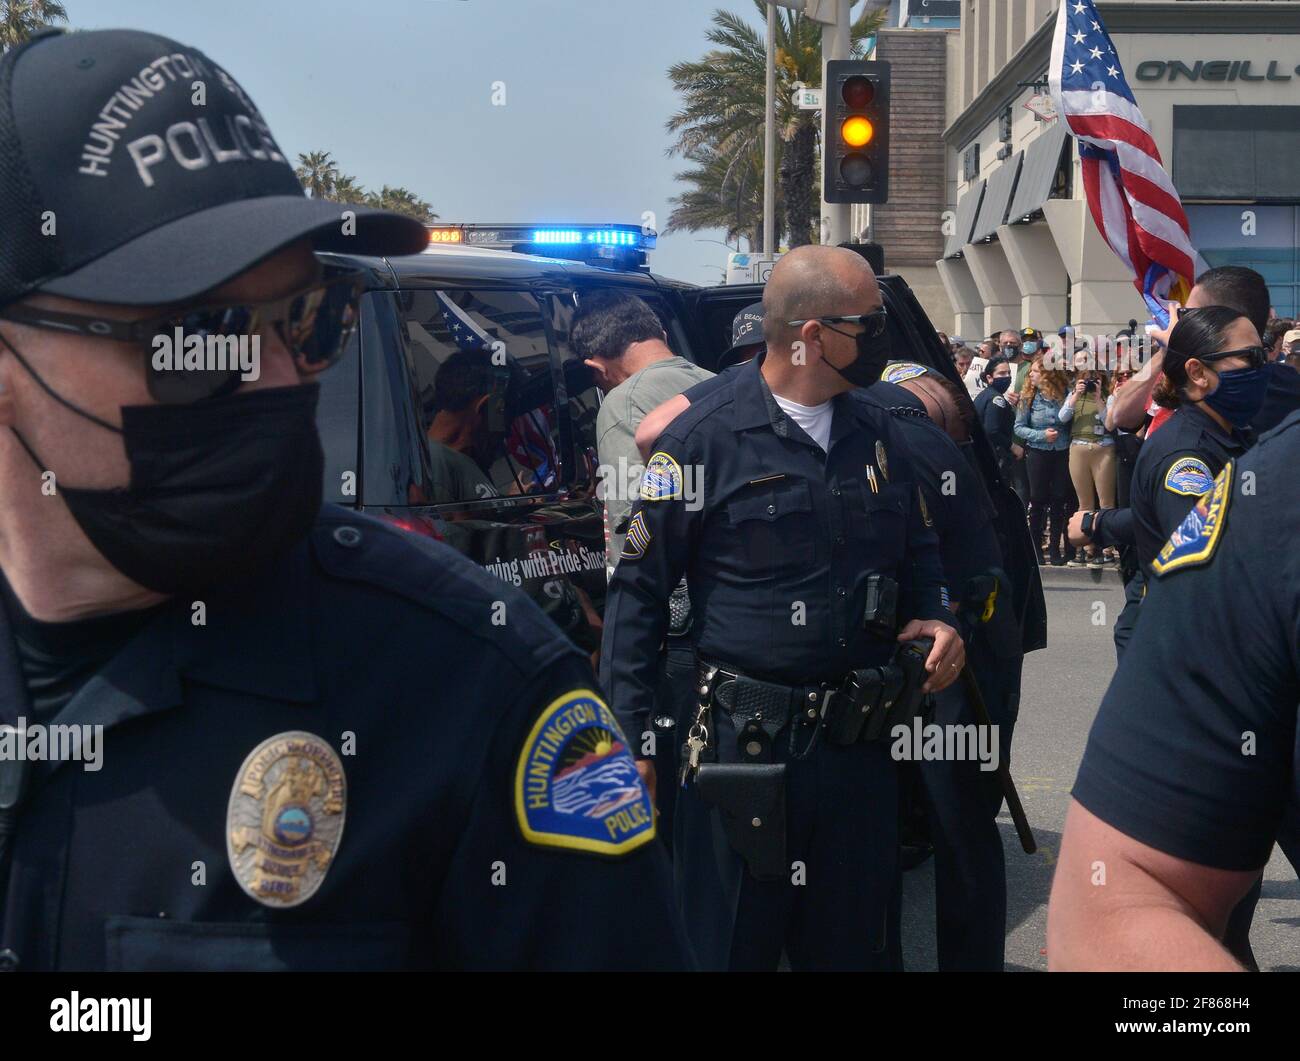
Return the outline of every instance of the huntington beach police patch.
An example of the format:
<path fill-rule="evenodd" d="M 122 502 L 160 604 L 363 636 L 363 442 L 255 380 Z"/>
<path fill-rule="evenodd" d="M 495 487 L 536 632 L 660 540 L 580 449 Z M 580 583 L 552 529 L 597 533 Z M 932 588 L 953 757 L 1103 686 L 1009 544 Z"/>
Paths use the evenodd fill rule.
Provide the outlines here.
<path fill-rule="evenodd" d="M 612 712 L 596 693 L 582 688 L 559 697 L 545 709 L 533 727 L 519 756 L 515 780 L 515 802 L 518 821 L 525 839 L 533 844 L 622 856 L 655 838 L 654 809 L 648 790 L 642 782 L 626 742 Z"/>
<path fill-rule="evenodd" d="M 909 362 L 898 362 L 887 365 L 881 376 L 882 381 L 893 384 L 898 384 L 925 374 L 928 370 L 926 366 Z"/>
<path fill-rule="evenodd" d="M 1183 568 L 1199 566 L 1209 562 L 1219 541 L 1230 498 L 1233 464 L 1229 461 L 1214 482 L 1212 491 L 1201 496 L 1152 562 L 1152 568 L 1155 574 L 1162 576 Z"/>
<path fill-rule="evenodd" d="M 306 901 L 318 890 L 339 846 L 344 825 L 346 802 L 346 779 L 340 759 L 327 742 L 311 733 L 296 731 L 277 734 L 257 746 L 244 761 L 233 786 L 227 813 L 227 854 L 235 878 L 246 893 L 261 904 L 276 908 L 294 907 Z"/>
<path fill-rule="evenodd" d="M 645 501 L 657 501 L 682 498 L 682 471 L 677 461 L 665 452 L 656 452 L 651 457 L 645 469 L 641 483 L 640 498 Z"/>
<path fill-rule="evenodd" d="M 1211 490 L 1214 484 L 1214 478 L 1207 464 L 1198 458 L 1187 457 L 1177 460 L 1169 469 L 1164 480 L 1164 488 L 1175 494 L 1198 497 Z"/>

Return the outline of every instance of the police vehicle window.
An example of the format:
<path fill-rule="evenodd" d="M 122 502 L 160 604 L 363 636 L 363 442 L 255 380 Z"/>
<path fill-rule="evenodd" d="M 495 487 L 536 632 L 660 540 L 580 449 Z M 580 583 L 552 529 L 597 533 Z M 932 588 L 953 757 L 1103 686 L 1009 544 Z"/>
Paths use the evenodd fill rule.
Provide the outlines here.
<path fill-rule="evenodd" d="M 601 396 L 591 371 L 581 360 L 568 344 L 568 333 L 573 317 L 573 293 L 567 292 L 548 297 L 552 327 L 561 351 L 561 366 L 568 416 L 561 421 L 562 463 L 564 483 L 578 493 L 590 488 L 594 489 L 598 464 L 595 427 Z"/>
<path fill-rule="evenodd" d="M 433 504 L 480 500 L 494 497 L 546 493 L 557 488 L 559 481 L 559 438 L 548 342 L 537 303 L 530 295 L 512 291 L 418 290 L 407 292 L 406 322 L 415 389 L 420 401 L 431 469 Z"/>
<path fill-rule="evenodd" d="M 360 352 L 361 331 L 365 328 L 369 301 L 377 296 L 372 293 L 363 296 L 361 303 L 361 327 L 355 331 L 341 359 L 328 370 L 317 377 L 320 387 L 316 421 L 324 455 L 323 497 L 325 501 L 345 505 L 357 504 Z"/>

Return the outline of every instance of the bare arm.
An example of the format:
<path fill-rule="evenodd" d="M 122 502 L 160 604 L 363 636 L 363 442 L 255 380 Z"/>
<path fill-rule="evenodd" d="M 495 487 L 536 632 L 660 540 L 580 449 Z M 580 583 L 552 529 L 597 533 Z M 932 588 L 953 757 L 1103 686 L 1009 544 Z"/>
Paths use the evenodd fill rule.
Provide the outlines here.
<path fill-rule="evenodd" d="M 655 442 L 672 421 L 689 407 L 690 403 L 682 393 L 656 406 L 642 420 L 635 433 L 635 443 L 644 461 L 648 460 L 652 453 Z"/>
<path fill-rule="evenodd" d="M 1049 967 L 1053 970 L 1171 970 L 1240 971 L 1240 967 L 1219 941 L 1231 911 L 1259 874 L 1255 871 L 1231 871 L 1213 868 L 1170 856 L 1129 837 L 1102 821 L 1077 802 L 1071 801 L 1050 900 L 1047 931 Z"/>
<path fill-rule="evenodd" d="M 1123 430 L 1134 431 L 1141 427 L 1156 381 L 1159 377 L 1163 360 L 1163 349 L 1154 353 L 1141 370 L 1132 376 L 1130 380 L 1115 393 L 1113 403 L 1106 415 L 1106 428 L 1112 431 L 1117 427 Z"/>

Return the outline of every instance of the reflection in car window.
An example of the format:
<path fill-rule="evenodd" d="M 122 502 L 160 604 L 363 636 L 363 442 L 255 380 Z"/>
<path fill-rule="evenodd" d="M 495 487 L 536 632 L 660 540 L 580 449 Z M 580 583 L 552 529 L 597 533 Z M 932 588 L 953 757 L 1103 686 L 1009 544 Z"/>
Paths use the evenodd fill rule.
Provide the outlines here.
<path fill-rule="evenodd" d="M 559 480 L 557 422 L 547 340 L 537 304 L 531 296 L 518 292 L 446 290 L 406 291 L 406 319 L 415 388 L 421 402 L 433 483 L 432 504 L 547 492 L 556 488 Z"/>

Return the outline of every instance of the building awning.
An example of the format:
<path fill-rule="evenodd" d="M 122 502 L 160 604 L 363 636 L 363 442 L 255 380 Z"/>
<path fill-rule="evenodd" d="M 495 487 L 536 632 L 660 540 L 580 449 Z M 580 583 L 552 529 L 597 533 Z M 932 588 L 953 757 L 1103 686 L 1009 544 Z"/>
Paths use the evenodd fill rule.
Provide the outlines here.
<path fill-rule="evenodd" d="M 985 189 L 985 180 L 980 180 L 970 185 L 966 193 L 959 197 L 956 214 L 956 225 L 954 231 L 948 236 L 944 251 L 944 258 L 956 257 L 960 253 L 964 245 L 970 241 L 970 236 L 976 220 Z"/>
<path fill-rule="evenodd" d="M 1053 125 L 1036 139 L 1025 151 L 1020 178 L 1006 218 L 1008 223 L 1020 222 L 1041 208 L 1050 197 L 1067 133 L 1063 121 L 1058 119 Z"/>
<path fill-rule="evenodd" d="M 997 167 L 987 181 L 987 187 L 971 237 L 970 242 L 979 242 L 995 234 L 998 226 L 1004 223 L 1007 211 L 1021 168 L 1023 152 L 1018 152 Z"/>

